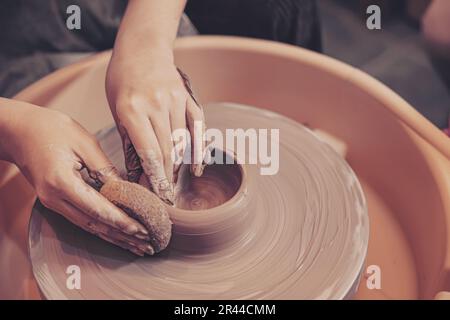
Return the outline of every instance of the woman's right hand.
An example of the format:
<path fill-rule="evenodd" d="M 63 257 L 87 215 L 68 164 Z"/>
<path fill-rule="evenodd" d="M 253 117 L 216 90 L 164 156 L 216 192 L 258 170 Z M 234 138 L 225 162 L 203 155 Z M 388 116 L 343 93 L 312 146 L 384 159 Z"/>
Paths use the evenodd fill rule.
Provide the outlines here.
<path fill-rule="evenodd" d="M 0 98 L 0 154 L 4 160 L 8 160 L 16 164 L 24 175 L 34 188 L 42 204 L 60 214 L 73 223 L 87 231 L 121 247 L 140 255 L 150 251 L 148 240 L 148 232 L 141 224 L 124 213 L 83 180 L 80 173 L 81 169 L 87 169 L 91 177 L 103 182 L 109 179 L 120 179 L 116 171 L 101 149 L 96 139 L 79 124 L 66 115 L 59 112 L 20 102 Z"/>

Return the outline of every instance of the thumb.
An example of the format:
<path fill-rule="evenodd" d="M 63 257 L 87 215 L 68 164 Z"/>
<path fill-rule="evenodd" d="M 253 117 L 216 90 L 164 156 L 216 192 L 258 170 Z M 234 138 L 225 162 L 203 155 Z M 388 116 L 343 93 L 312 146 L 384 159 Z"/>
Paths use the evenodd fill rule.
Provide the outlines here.
<path fill-rule="evenodd" d="M 107 180 L 112 179 L 121 179 L 117 169 L 115 167 L 107 157 L 103 151 L 100 145 L 96 139 L 91 137 L 83 144 L 81 152 L 79 154 L 84 165 L 84 166 L 88 171 L 90 177 L 96 181 L 100 185 L 104 184 Z"/>

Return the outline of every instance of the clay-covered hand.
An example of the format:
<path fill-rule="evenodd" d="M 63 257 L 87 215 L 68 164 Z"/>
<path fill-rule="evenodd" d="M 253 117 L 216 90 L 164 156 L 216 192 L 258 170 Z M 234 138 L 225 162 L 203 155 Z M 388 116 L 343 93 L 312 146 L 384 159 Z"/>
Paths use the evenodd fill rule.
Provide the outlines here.
<path fill-rule="evenodd" d="M 151 188 L 162 200 L 168 203 L 174 203 L 174 185 L 176 181 L 180 163 L 173 160 L 182 157 L 190 139 L 192 160 L 191 170 L 194 175 L 201 176 L 204 167 L 202 163 L 203 157 L 204 143 L 202 137 L 205 129 L 203 111 L 193 96 L 186 76 L 178 70 L 174 64 L 172 50 L 155 49 L 143 49 L 132 53 L 115 48 L 108 70 L 106 82 L 106 87 L 109 104 L 122 139 L 129 181 L 138 182 L 141 174 L 145 173 Z M 182 141 L 174 141 L 172 134 L 176 129 L 185 129 L 186 134 Z"/>
<path fill-rule="evenodd" d="M 83 180 L 80 171 L 86 168 L 91 176 L 101 181 L 109 179 L 120 179 L 110 162 L 102 151 L 96 139 L 76 122 L 66 115 L 59 112 L 24 103 L 4 99 L 0 99 L 0 148 L 3 152 L 3 159 L 15 163 L 33 187 L 43 205 L 59 213 L 73 223 L 87 231 L 137 254 L 142 255 L 149 250 L 148 233 L 142 225 L 119 209 Z"/>

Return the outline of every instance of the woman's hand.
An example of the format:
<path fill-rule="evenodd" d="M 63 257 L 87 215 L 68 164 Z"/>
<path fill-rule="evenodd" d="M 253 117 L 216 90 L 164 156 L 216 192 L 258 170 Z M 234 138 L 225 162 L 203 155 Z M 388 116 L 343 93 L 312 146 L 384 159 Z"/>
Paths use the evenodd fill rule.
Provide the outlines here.
<path fill-rule="evenodd" d="M 106 78 L 106 90 L 110 107 L 122 139 L 129 181 L 138 182 L 143 172 L 147 178 L 149 187 L 165 202 L 170 203 L 174 202 L 174 187 L 180 163 L 174 163 L 174 158 L 180 159 L 187 148 L 187 138 L 191 140 L 192 172 L 199 177 L 203 170 L 203 144 L 204 118 L 202 110 L 193 97 L 187 79 L 181 76 L 174 64 L 173 45 L 186 0 L 159 1 L 141 0 L 128 1 L 127 9 L 120 26 Z M 181 141 L 172 141 L 172 134 L 176 129 L 189 129 Z"/>
<path fill-rule="evenodd" d="M 136 48 L 133 52 L 120 48 L 115 48 L 108 70 L 106 82 L 107 95 L 111 110 L 122 138 L 129 180 L 134 182 L 138 181 L 143 171 L 147 177 L 150 185 L 154 192 L 163 200 L 168 203 L 174 203 L 174 183 L 176 182 L 179 163 L 174 164 L 174 154 L 181 157 L 188 146 L 172 140 L 172 132 L 178 129 L 187 129 L 190 134 L 184 141 L 191 141 L 192 164 L 191 168 L 194 175 L 201 176 L 204 167 L 202 163 L 204 146 L 203 138 L 204 126 L 204 116 L 201 108 L 192 97 L 187 78 L 179 73 L 173 62 L 173 54 L 171 48 L 146 47 Z M 180 150 L 175 150 L 174 146 L 181 147 Z"/>
<path fill-rule="evenodd" d="M 102 151 L 95 138 L 69 117 L 61 113 L 20 102 L 0 98 L 0 149 L 3 155 L 3 159 L 14 162 L 32 185 L 43 205 L 59 213 L 73 223 L 87 231 L 142 256 L 147 250 L 148 233 L 143 226 L 120 210 L 84 181 L 81 176 L 80 171 L 86 167 L 91 177 L 101 181 L 108 179 L 120 179 L 110 162 Z"/>

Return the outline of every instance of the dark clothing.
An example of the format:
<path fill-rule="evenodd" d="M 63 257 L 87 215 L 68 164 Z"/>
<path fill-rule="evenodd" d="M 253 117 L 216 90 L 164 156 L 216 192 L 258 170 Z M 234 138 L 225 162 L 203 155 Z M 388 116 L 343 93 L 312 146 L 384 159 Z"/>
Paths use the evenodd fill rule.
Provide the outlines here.
<path fill-rule="evenodd" d="M 127 3 L 127 0 L 111 0 L 103 1 L 81 0 L 0 0 L 0 96 L 10 97 L 31 83 L 62 66 L 78 59 L 85 54 L 112 48 L 118 25 Z M 66 12 L 68 6 L 73 4 L 79 5 L 81 10 L 81 30 L 69 30 L 66 26 L 66 20 L 69 16 Z"/>
<path fill-rule="evenodd" d="M 201 34 L 209 34 L 232 35 L 265 39 L 278 41 L 304 47 L 321 52 L 321 44 L 320 25 L 315 0 L 193 0 L 187 0 L 186 13 Z"/>
<path fill-rule="evenodd" d="M 21 56 L 41 52 L 88 52 L 104 50 L 112 47 L 119 22 L 127 4 L 126 0 L 103 1 L 81 0 L 0 0 L 0 43 L 4 44 L 1 49 L 1 54 Z M 66 26 L 66 20 L 69 15 L 65 12 L 72 3 L 78 5 L 81 10 L 81 30 L 69 30 Z"/>
<path fill-rule="evenodd" d="M 81 0 L 0 0 L 0 96 L 11 97 L 23 88 L 45 75 L 70 62 L 74 61 L 87 54 L 112 48 L 119 24 L 127 4 L 127 0 L 107 0 L 103 1 Z M 285 42 L 302 46 L 316 50 L 320 50 L 320 32 L 314 0 L 188 0 L 186 12 L 191 16 L 201 33 L 247 36 Z M 67 7 L 75 4 L 81 8 L 81 30 L 67 30 L 66 20 L 70 15 L 66 13 Z M 189 35 L 196 32 L 185 17 L 181 23 L 179 35 Z"/>

